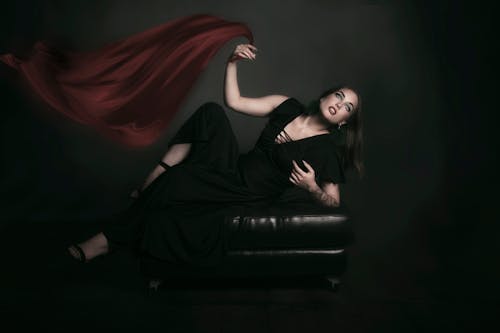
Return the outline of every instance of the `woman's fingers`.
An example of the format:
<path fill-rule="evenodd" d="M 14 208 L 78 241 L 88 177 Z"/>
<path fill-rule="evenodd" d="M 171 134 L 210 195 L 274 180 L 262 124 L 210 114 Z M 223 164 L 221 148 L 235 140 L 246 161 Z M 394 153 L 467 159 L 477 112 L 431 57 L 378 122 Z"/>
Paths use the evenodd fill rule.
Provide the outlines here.
<path fill-rule="evenodd" d="M 245 51 L 241 51 L 247 56 L 247 58 L 255 59 L 255 55 L 253 55 L 253 53 L 249 50 L 243 50 Z"/>
<path fill-rule="evenodd" d="M 247 57 L 248 58 L 253 58 L 253 57 L 250 51 L 246 50 L 242 51 Z"/>
<path fill-rule="evenodd" d="M 236 47 L 241 48 L 250 49 L 256 51 L 257 49 L 254 45 L 250 44 L 241 44 Z"/>
<path fill-rule="evenodd" d="M 296 160 L 292 160 L 292 162 L 297 173 L 299 173 L 301 176 L 304 172 L 305 173 L 298 165 L 295 161 Z"/>
<path fill-rule="evenodd" d="M 236 47 L 235 53 L 239 54 L 240 53 L 246 56 L 246 58 L 255 59 L 256 57 L 255 53 L 253 52 L 257 50 L 257 48 L 256 47 L 250 44 L 241 44 Z"/>
<path fill-rule="evenodd" d="M 249 44 L 248 46 L 249 46 L 248 50 L 250 51 L 254 59 L 256 56 L 255 52 L 258 50 L 254 47 L 255 46 Z"/>
<path fill-rule="evenodd" d="M 236 54 L 243 58 L 247 58 L 247 59 L 249 58 L 248 54 L 247 54 L 243 51 L 238 51 Z"/>
<path fill-rule="evenodd" d="M 302 160 L 303 164 L 305 165 L 308 170 L 311 170 L 312 168 L 309 163 L 308 163 L 304 160 Z"/>

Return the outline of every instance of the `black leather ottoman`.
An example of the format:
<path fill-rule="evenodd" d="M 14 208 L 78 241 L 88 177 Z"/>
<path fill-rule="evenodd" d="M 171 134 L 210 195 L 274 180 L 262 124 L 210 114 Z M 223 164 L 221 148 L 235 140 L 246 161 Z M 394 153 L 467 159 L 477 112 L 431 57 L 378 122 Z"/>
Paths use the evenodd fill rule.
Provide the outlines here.
<path fill-rule="evenodd" d="M 140 271 L 149 279 L 149 288 L 156 290 L 160 284 L 168 280 L 174 285 L 179 282 L 214 279 L 252 279 L 275 278 L 291 280 L 324 277 L 330 281 L 329 286 L 335 290 L 340 282 L 340 278 L 347 266 L 347 247 L 354 241 L 350 215 L 345 207 L 331 208 L 321 207 L 307 200 L 307 196 L 300 198 L 301 193 L 296 192 L 292 197 L 277 201 L 267 208 L 252 214 L 228 216 L 225 221 L 226 227 L 230 229 L 231 239 L 228 253 L 219 265 L 212 267 L 182 267 L 147 256 L 142 256 L 139 262 Z"/>

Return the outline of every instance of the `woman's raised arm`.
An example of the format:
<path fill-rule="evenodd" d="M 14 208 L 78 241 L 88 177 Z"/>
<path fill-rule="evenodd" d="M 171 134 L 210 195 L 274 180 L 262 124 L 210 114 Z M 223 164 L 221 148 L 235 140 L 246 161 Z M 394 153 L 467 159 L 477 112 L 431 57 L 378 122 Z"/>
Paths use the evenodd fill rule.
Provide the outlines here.
<path fill-rule="evenodd" d="M 256 57 L 255 52 L 257 48 L 250 44 L 240 44 L 235 49 L 231 55 L 226 67 L 224 96 L 226 105 L 236 111 L 254 116 L 263 117 L 270 113 L 273 109 L 284 101 L 290 97 L 281 95 L 270 95 L 258 98 L 251 98 L 241 96 L 238 85 L 237 76 L 237 62 L 238 58 L 245 58 L 255 60 Z"/>

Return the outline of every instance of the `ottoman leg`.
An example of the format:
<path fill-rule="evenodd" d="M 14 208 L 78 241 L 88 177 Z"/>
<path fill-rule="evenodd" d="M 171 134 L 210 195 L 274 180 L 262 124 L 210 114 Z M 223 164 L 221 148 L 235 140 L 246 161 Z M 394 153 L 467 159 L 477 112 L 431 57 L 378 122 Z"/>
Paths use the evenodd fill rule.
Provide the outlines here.
<path fill-rule="evenodd" d="M 326 278 L 330 284 L 330 291 L 337 291 L 339 289 L 340 283 L 341 283 L 339 278 L 338 277 L 328 276 L 330 277 L 326 277 Z"/>
<path fill-rule="evenodd" d="M 154 292 L 156 292 L 161 284 L 163 283 L 163 280 L 159 279 L 150 279 L 149 282 L 148 287 L 149 291 Z"/>

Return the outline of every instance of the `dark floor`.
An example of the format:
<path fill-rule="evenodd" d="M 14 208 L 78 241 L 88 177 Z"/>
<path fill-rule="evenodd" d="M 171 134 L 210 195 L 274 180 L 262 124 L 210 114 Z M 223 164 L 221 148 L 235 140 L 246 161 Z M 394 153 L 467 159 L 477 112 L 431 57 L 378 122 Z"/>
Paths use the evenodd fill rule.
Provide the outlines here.
<path fill-rule="evenodd" d="M 148 293 L 146 279 L 137 271 L 137 262 L 132 254 L 116 252 L 87 264 L 81 264 L 67 257 L 65 250 L 68 243 L 93 233 L 99 225 L 61 223 L 43 224 L 13 223 L 2 229 L 0 242 L 2 269 L 1 312 L 4 323 L 9 321 L 20 330 L 29 326 L 39 329 L 66 330 L 107 329 L 113 331 L 145 331 L 161 329 L 170 332 L 441 332 L 472 331 L 494 323 L 500 308 L 494 302 L 436 296 L 416 297 L 373 296 L 361 293 L 356 285 L 360 279 L 345 275 L 343 284 L 337 292 L 330 292 L 322 279 L 294 285 L 280 285 L 273 281 L 262 284 L 235 281 L 206 282 L 190 287 L 163 286 L 155 293 Z M 469 289 L 475 286 L 462 286 Z"/>

